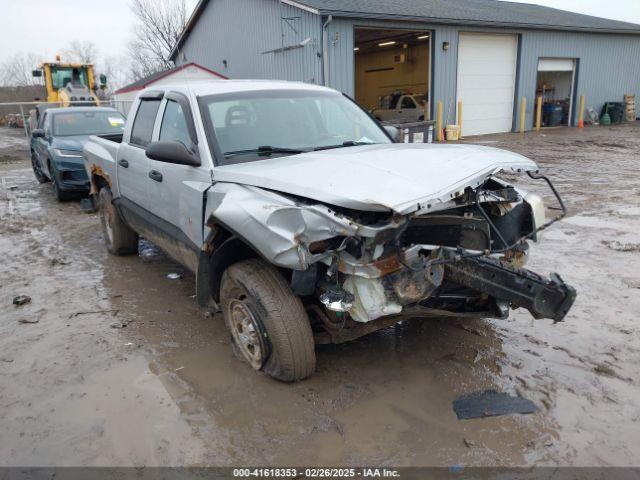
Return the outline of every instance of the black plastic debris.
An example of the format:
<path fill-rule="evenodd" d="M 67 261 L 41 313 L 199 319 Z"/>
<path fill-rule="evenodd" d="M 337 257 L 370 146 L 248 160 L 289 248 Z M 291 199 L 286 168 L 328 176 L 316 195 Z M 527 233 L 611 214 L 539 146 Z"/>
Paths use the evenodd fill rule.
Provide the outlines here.
<path fill-rule="evenodd" d="M 496 416 L 518 413 L 523 414 L 535 413 L 538 409 L 535 404 L 531 401 L 522 397 L 512 396 L 492 390 L 485 391 L 464 395 L 453 401 L 453 408 L 459 420 Z"/>
<path fill-rule="evenodd" d="M 13 304 L 17 306 L 21 306 L 31 302 L 31 297 L 30 297 L 26 295 L 19 295 L 13 298 Z"/>

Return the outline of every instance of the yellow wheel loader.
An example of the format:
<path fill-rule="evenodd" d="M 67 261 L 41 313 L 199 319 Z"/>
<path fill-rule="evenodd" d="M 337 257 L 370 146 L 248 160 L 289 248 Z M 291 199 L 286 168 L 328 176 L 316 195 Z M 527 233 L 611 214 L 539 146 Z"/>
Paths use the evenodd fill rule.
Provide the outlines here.
<path fill-rule="evenodd" d="M 56 104 L 61 107 L 78 106 L 100 106 L 100 100 L 96 92 L 106 87 L 106 76 L 100 74 L 100 86 L 96 84 L 93 64 L 69 63 L 63 63 L 58 55 L 55 62 L 46 62 L 41 64 L 33 72 L 33 77 L 44 77 L 44 82 L 47 92 L 47 103 Z"/>

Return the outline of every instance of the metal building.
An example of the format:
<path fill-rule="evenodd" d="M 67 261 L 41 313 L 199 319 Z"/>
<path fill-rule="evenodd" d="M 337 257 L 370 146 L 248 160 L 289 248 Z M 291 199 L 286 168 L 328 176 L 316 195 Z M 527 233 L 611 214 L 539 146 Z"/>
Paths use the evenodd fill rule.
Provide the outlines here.
<path fill-rule="evenodd" d="M 535 98 L 542 96 L 546 112 L 558 111 L 558 116 L 544 119 L 549 125 L 577 123 L 577 98 L 584 94 L 587 106 L 599 114 L 604 102 L 622 102 L 624 94 L 640 94 L 640 25 L 587 16 L 535 5 L 482 0 L 201 0 L 171 55 L 176 64 L 196 62 L 232 78 L 284 79 L 324 84 L 350 95 L 370 110 L 391 110 L 400 117 L 421 108 L 424 118 L 433 117 L 436 103 L 443 102 L 445 122 L 452 123 L 456 121 L 458 100 L 463 104 L 463 130 L 466 135 L 511 131 L 516 128 L 523 97 L 527 99 L 526 126 L 532 128 Z"/>

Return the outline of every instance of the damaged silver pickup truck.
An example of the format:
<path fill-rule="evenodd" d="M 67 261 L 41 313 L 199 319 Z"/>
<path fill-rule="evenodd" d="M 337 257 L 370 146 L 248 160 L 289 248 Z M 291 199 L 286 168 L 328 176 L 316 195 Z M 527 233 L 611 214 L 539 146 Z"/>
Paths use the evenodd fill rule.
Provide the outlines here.
<path fill-rule="evenodd" d="M 198 302 L 221 310 L 238 351 L 251 366 L 283 381 L 296 381 L 311 375 L 315 367 L 314 343 L 345 342 L 410 317 L 507 317 L 510 308 L 525 308 L 535 317 L 562 321 L 577 295 L 556 273 L 547 279 L 523 268 L 528 254 L 528 241 L 536 241 L 549 224 L 541 197 L 514 187 L 499 177 L 503 173 L 518 174 L 547 182 L 564 213 L 564 205 L 551 184 L 532 161 L 517 154 L 486 147 L 467 145 L 395 144 L 390 133 L 348 97 L 327 88 L 297 83 L 257 81 L 218 81 L 142 91 L 133 106 L 123 135 L 93 136 L 83 149 L 93 194 L 100 207 L 106 245 L 113 254 L 137 253 L 139 235 L 146 237 L 195 273 Z"/>

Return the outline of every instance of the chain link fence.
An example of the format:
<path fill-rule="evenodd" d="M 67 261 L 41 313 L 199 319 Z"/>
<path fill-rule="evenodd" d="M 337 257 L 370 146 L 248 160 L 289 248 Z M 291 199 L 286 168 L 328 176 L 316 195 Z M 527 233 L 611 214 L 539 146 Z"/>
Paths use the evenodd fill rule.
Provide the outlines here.
<path fill-rule="evenodd" d="M 28 137 L 35 124 L 35 110 L 38 105 L 48 105 L 47 103 L 39 102 L 4 102 L 0 104 L 0 126 L 12 128 L 23 129 L 26 137 Z M 57 104 L 51 104 L 51 106 L 60 106 Z"/>

